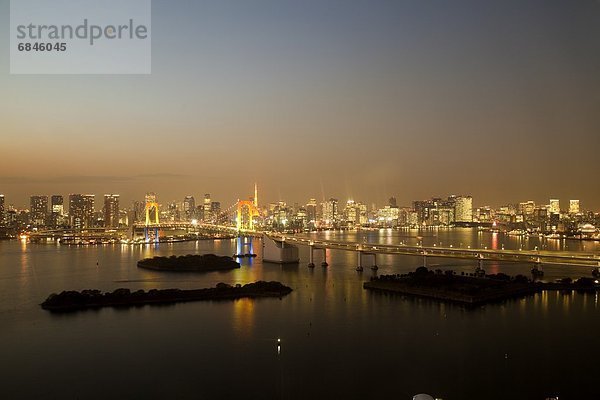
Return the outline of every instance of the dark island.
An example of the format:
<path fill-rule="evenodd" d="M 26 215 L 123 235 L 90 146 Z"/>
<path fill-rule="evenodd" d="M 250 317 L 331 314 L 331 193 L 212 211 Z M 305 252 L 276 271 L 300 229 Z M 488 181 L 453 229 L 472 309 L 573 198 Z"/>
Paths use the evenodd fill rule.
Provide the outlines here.
<path fill-rule="evenodd" d="M 546 282 L 533 281 L 522 275 L 511 277 L 502 273 L 477 277 L 475 274 L 457 275 L 452 271 L 430 270 L 424 267 L 418 267 L 415 272 L 399 275 L 384 275 L 374 278 L 362 285 L 366 289 L 422 297 L 474 306 L 491 302 L 526 296 L 546 290 L 573 291 L 571 290 L 590 292 L 598 291 L 600 287 L 594 279 L 584 277 L 574 281 L 569 278 L 550 283 Z"/>
<path fill-rule="evenodd" d="M 138 261 L 137 266 L 143 268 L 163 271 L 184 272 L 207 272 L 240 268 L 240 264 L 235 261 L 230 257 L 224 256 L 219 256 L 212 254 L 206 254 L 204 255 L 191 255 L 163 257 L 158 256 Z"/>
<path fill-rule="evenodd" d="M 98 290 L 64 291 L 59 294 L 52 294 L 40 305 L 44 309 L 55 312 L 62 312 L 93 308 L 110 307 L 123 307 L 140 306 L 148 304 L 166 304 L 182 302 L 209 300 L 229 300 L 243 298 L 274 297 L 281 297 L 290 293 L 292 289 L 276 281 L 267 282 L 263 281 L 258 281 L 250 284 L 232 286 L 221 282 L 214 288 L 197 289 L 193 290 L 169 289 L 160 290 L 154 289 L 148 291 L 140 290 L 133 292 L 123 288 L 110 292 L 103 293 Z"/>

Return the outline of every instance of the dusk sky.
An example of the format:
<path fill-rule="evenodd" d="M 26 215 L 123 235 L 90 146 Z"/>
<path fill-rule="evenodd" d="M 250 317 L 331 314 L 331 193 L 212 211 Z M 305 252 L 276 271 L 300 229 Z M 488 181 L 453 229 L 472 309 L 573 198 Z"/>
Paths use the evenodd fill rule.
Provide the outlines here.
<path fill-rule="evenodd" d="M 570 198 L 580 199 L 584 208 L 600 209 L 600 193 L 598 159 L 600 127 L 600 2 L 594 0 L 410 1 L 390 0 L 152 1 L 152 75 L 93 76 L 9 75 L 9 0 L 0 0 L 0 54 L 0 190 L 9 202 L 23 207 L 31 194 L 120 193 L 125 207 L 148 191 L 157 192 L 161 203 L 209 193 L 225 206 L 252 193 L 254 181 L 259 183 L 261 201 L 306 202 L 310 197 L 383 203 L 392 195 L 403 205 L 436 195 L 472 194 L 475 205 L 495 205 L 532 199 L 546 204 L 550 197 L 560 198 L 564 209 Z"/>

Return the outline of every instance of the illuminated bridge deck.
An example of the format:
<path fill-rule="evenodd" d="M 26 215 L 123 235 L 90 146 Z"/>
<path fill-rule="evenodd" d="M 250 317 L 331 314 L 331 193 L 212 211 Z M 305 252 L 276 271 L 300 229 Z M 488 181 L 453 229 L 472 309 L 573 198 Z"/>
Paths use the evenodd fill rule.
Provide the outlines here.
<path fill-rule="evenodd" d="M 269 233 L 267 236 L 276 240 L 282 240 L 287 243 L 322 248 L 350 251 L 360 251 L 366 253 L 396 255 L 427 256 L 427 257 L 448 258 L 495 261 L 531 263 L 538 261 L 545 264 L 589 266 L 598 267 L 600 260 L 600 255 L 591 253 L 560 251 L 516 250 L 481 249 L 434 246 L 416 246 L 397 244 L 399 245 L 317 240 L 300 236 Z"/>

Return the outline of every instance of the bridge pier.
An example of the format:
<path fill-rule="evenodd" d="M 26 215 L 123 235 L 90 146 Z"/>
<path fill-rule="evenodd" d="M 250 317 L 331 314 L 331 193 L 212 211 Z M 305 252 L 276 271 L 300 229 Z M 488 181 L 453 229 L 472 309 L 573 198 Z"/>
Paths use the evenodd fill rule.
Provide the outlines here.
<path fill-rule="evenodd" d="M 423 251 L 423 267 L 427 267 L 427 252 L 425 251 Z"/>
<path fill-rule="evenodd" d="M 360 272 L 363 271 L 362 262 L 362 251 L 360 249 L 357 251 L 358 259 L 358 265 L 356 269 L 356 270 Z"/>
<path fill-rule="evenodd" d="M 314 252 L 314 247 L 311 243 L 311 245 L 309 245 L 309 262 L 308 267 L 310 268 L 314 268 L 315 266 L 314 261 L 314 257 L 313 250 Z"/>
<path fill-rule="evenodd" d="M 375 271 L 378 270 L 377 261 L 377 257 L 376 253 L 366 253 L 373 256 L 373 264 L 371 265 L 371 269 Z"/>
<path fill-rule="evenodd" d="M 321 264 L 322 267 L 328 267 L 328 263 L 326 261 L 326 248 L 322 248 L 323 252 L 323 260 Z"/>

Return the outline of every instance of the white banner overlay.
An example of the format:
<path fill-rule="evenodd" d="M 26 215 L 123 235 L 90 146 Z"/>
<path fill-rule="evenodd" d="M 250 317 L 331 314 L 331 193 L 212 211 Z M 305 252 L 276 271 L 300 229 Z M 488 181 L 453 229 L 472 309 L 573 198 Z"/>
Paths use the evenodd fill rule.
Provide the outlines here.
<path fill-rule="evenodd" d="M 151 74 L 151 0 L 10 0 L 10 74 Z"/>

